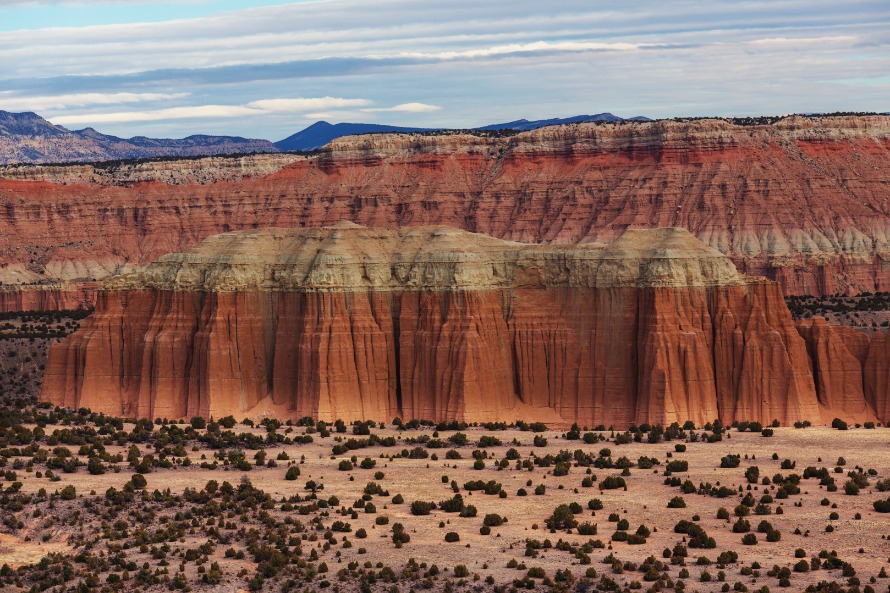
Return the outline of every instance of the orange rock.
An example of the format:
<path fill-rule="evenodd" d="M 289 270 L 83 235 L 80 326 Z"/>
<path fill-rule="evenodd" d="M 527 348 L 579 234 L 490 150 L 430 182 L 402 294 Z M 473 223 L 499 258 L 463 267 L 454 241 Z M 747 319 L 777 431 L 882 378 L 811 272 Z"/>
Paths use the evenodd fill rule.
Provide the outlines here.
<path fill-rule="evenodd" d="M 829 326 L 822 317 L 818 317 L 808 320 L 798 321 L 798 330 L 805 339 L 812 363 L 816 386 L 825 421 L 829 423 L 836 417 L 855 422 L 876 421 L 875 407 L 867 401 L 864 391 L 864 367 L 870 351 L 870 340 L 868 334 L 849 327 Z"/>
<path fill-rule="evenodd" d="M 738 275 L 727 258 L 678 229 L 630 232 L 607 246 L 546 246 L 512 243 L 444 228 L 386 230 L 340 225 L 331 228 L 233 233 L 212 237 L 190 252 L 167 256 L 143 269 L 111 280 L 100 293 L 96 311 L 73 336 L 51 348 L 42 396 L 48 402 L 118 415 L 178 418 L 235 415 L 389 420 L 393 417 L 475 421 L 543 420 L 553 423 L 626 427 L 633 423 L 736 421 L 825 423 L 836 416 L 855 421 L 887 418 L 888 342 L 842 332 L 817 323 L 795 327 L 777 283 Z"/>
<path fill-rule="evenodd" d="M 52 285 L 24 285 L 0 286 L 0 312 L 37 311 L 86 310 L 92 307 L 95 302 L 99 282 L 78 282 Z"/>
<path fill-rule="evenodd" d="M 880 420 L 885 423 L 890 422 L 890 334 L 883 332 L 872 334 L 868 355 L 864 367 L 864 388 L 866 399 Z"/>

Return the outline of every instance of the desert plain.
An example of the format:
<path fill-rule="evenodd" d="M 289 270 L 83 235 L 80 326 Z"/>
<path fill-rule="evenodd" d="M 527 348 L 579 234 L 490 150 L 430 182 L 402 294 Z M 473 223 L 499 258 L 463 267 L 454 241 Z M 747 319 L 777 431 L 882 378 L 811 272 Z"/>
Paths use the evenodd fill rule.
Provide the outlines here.
<path fill-rule="evenodd" d="M 0 582 L 7 591 L 120 590 L 304 591 L 516 590 L 887 591 L 890 556 L 890 515 L 878 512 L 874 503 L 890 497 L 890 455 L 887 428 L 775 427 L 771 433 L 713 426 L 624 431 L 554 428 L 537 425 L 462 426 L 383 422 L 349 424 L 212 421 L 133 424 L 82 411 L 57 411 L 44 404 L 19 412 L 24 423 L 4 428 L 2 500 L 4 530 Z M 12 437 L 36 430 L 42 441 L 14 448 Z"/>

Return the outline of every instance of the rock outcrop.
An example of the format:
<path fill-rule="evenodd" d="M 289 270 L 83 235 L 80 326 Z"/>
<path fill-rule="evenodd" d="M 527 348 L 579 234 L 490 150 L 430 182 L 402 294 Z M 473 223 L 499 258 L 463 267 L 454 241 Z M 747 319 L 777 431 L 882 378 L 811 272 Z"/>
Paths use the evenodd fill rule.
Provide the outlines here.
<path fill-rule="evenodd" d="M 207 160 L 197 174 L 191 161 L 156 163 L 102 172 L 80 168 L 8 168 L 9 181 L 0 179 L 0 230 L 6 241 L 0 252 L 0 278 L 9 267 L 24 266 L 37 276 L 33 283 L 92 282 L 193 246 L 214 233 L 258 228 L 329 225 L 341 221 L 388 227 L 444 224 L 505 239 L 539 243 L 572 244 L 584 241 L 609 242 L 632 228 L 682 227 L 731 258 L 741 272 L 775 279 L 789 295 L 890 290 L 890 116 L 813 118 L 789 117 L 771 125 L 738 126 L 723 120 L 631 122 L 553 126 L 502 138 L 459 135 L 384 134 L 338 138 L 317 156 L 257 155 L 249 161 Z M 293 158 L 286 167 L 281 158 Z"/>
<path fill-rule="evenodd" d="M 837 417 L 852 422 L 863 422 L 879 418 L 885 422 L 890 421 L 890 335 L 886 332 L 876 332 L 871 334 L 848 327 L 828 325 L 823 318 L 817 318 L 797 321 L 799 331 L 806 341 L 825 423 Z"/>
<path fill-rule="evenodd" d="M 700 242 L 684 229 L 629 230 L 609 244 L 541 245 L 506 241 L 445 227 L 378 229 L 342 223 L 326 228 L 232 232 L 211 237 L 196 247 L 108 280 L 99 292 L 96 311 L 74 335 L 51 349 L 41 398 L 54 403 L 117 415 L 178 418 L 235 415 L 389 420 L 393 417 L 480 421 L 521 419 L 625 427 L 632 423 L 706 422 L 714 419 L 822 423 L 827 416 L 876 419 L 875 409 L 888 410 L 882 390 L 890 376 L 886 359 L 873 359 L 850 339 L 838 346 L 809 339 L 818 365 L 811 364 L 807 342 L 793 323 L 777 282 L 741 275 L 728 257 Z M 861 367 L 874 367 L 872 386 L 858 392 L 845 390 L 855 374 L 854 361 Z M 841 347 L 849 349 L 850 374 L 822 372 Z"/>
<path fill-rule="evenodd" d="M 95 164 L 10 165 L 0 166 L 0 179 L 44 182 L 65 185 L 84 185 L 106 187 L 132 187 L 140 185 L 206 185 L 223 182 L 231 183 L 240 182 L 249 177 L 261 177 L 275 173 L 287 166 L 307 158 L 299 155 L 282 153 L 278 154 L 253 154 L 234 156 L 212 156 L 189 159 L 163 160 L 139 160 L 117 161 Z"/>

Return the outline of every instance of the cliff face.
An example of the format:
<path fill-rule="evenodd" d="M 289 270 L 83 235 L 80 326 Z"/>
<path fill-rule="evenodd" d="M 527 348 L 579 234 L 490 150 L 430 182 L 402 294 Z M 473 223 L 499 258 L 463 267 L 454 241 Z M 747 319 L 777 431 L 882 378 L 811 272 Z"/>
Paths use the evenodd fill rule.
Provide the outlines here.
<path fill-rule="evenodd" d="M 0 182 L 0 231 L 7 240 L 0 252 L 0 282 L 13 266 L 25 266 L 37 276 L 35 282 L 94 281 L 187 248 L 216 233 L 273 226 L 288 227 L 325 225 L 347 220 L 366 225 L 387 227 L 444 224 L 505 239 L 570 245 L 582 241 L 611 241 L 629 228 L 682 227 L 731 258 L 741 271 L 776 279 L 786 292 L 816 294 L 890 289 L 890 117 L 789 118 L 772 125 L 741 127 L 720 120 L 561 125 L 505 138 L 403 134 L 372 135 L 338 139 L 317 157 L 294 159 L 285 167 L 281 155 L 261 155 L 237 164 L 225 159 L 203 161 L 198 174 L 191 161 L 152 164 L 101 172 L 94 168 L 13 168 L 3 174 L 16 179 Z"/>
<path fill-rule="evenodd" d="M 443 227 L 385 230 L 342 224 L 320 229 L 235 232 L 211 237 L 195 248 L 109 280 L 99 294 L 96 311 L 73 336 L 50 350 L 42 398 L 53 403 L 126 416 L 169 417 L 244 415 L 388 420 L 394 417 L 476 421 L 525 419 L 593 426 L 721 420 L 822 422 L 825 414 L 874 419 L 874 396 L 884 385 L 826 401 L 818 391 L 806 342 L 795 327 L 776 283 L 739 274 L 729 259 L 681 229 L 631 230 L 607 245 L 590 243 L 565 246 L 514 243 Z M 876 361 L 875 379 L 888 370 Z"/>
<path fill-rule="evenodd" d="M 0 165 L 0 179 L 44 182 L 63 185 L 77 185 L 133 187 L 139 185 L 206 185 L 222 182 L 234 183 L 242 181 L 248 177 L 261 177 L 275 173 L 287 166 L 307 158 L 291 154 L 252 154 L 240 156 L 211 156 L 191 159 L 144 161 L 118 161 L 100 164 Z"/>
<path fill-rule="evenodd" d="M 861 422 L 872 420 L 876 416 L 886 422 L 890 415 L 890 333 L 878 332 L 870 335 L 848 327 L 830 326 L 821 318 L 797 321 L 799 331 L 806 341 L 813 368 L 816 386 L 823 412 L 823 419 L 828 422 L 837 417 L 850 421 Z"/>

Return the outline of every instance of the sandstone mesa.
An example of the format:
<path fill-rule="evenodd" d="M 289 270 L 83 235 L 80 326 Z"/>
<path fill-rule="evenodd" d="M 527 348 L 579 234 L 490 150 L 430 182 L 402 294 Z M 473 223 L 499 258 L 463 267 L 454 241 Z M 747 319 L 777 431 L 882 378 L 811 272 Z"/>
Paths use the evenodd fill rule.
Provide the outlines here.
<path fill-rule="evenodd" d="M 390 420 L 396 416 L 436 420 L 499 421 L 527 420 L 625 427 L 633 423 L 770 421 L 828 423 L 836 416 L 851 421 L 890 421 L 887 384 L 890 377 L 890 345 L 885 334 L 868 335 L 811 321 L 795 326 L 776 282 L 739 273 L 730 258 L 680 228 L 629 230 L 609 243 L 525 244 L 440 226 L 392 229 L 366 228 L 348 222 L 320 228 L 241 231 L 212 236 L 195 247 L 108 280 L 98 294 L 96 311 L 75 334 L 51 349 L 41 398 L 51 403 L 129 417 L 262 416 Z"/>

